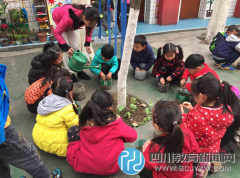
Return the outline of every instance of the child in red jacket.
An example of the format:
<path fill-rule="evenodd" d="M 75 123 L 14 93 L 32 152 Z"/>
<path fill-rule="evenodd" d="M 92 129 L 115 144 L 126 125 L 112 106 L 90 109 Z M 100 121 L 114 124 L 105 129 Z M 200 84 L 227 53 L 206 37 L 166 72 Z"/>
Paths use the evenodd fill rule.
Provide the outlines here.
<path fill-rule="evenodd" d="M 190 76 L 191 81 L 192 81 L 196 78 L 200 76 L 209 72 L 213 73 L 216 77 L 220 80 L 216 72 L 212 69 L 206 64 L 203 56 L 199 54 L 192 54 L 186 59 L 185 64 L 185 68 L 186 68 L 183 74 L 182 79 L 180 82 L 182 87 L 183 86 L 185 85 L 185 87 L 190 93 L 191 91 L 191 83 L 187 83 L 186 85 L 186 82 L 189 76 Z"/>
<path fill-rule="evenodd" d="M 74 126 L 69 129 L 68 136 L 70 144 L 68 145 L 67 156 L 67 160 L 69 164 L 73 167 L 75 171 L 83 173 L 99 175 L 111 175 L 117 173 L 120 169 L 118 165 L 118 158 L 120 154 L 124 149 L 124 142 L 134 142 L 137 138 L 137 132 L 132 128 L 126 125 L 121 118 L 112 111 L 113 99 L 111 95 L 105 91 L 98 91 L 93 94 L 91 98 L 81 112 L 79 119 L 79 126 Z"/>
<path fill-rule="evenodd" d="M 182 115 L 179 106 L 175 102 L 159 101 L 155 105 L 152 111 L 153 113 L 153 124 L 156 130 L 161 131 L 162 135 L 146 142 L 143 147 L 143 153 L 145 160 L 145 167 L 139 174 L 141 178 L 167 178 L 171 177 L 182 178 L 192 178 L 194 173 L 193 168 L 193 161 L 185 160 L 181 162 L 176 161 L 171 165 L 163 161 L 161 162 L 158 161 L 154 162 L 150 162 L 150 153 L 165 153 L 173 159 L 173 154 L 179 154 L 200 153 L 199 147 L 191 130 L 180 125 L 182 121 Z M 171 170 L 171 168 L 176 168 L 175 170 Z M 175 171 L 178 169 L 179 167 L 179 171 Z"/>
<path fill-rule="evenodd" d="M 240 123 L 240 106 L 237 98 L 235 94 L 231 89 L 231 86 L 227 82 L 223 81 L 222 84 L 219 81 L 212 73 L 208 73 L 194 80 L 191 87 L 193 95 L 197 104 L 194 108 L 190 103 L 184 103 L 181 106 L 183 117 L 183 121 L 182 125 L 192 130 L 194 134 L 199 146 L 202 153 L 219 153 L 220 144 L 222 139 L 226 132 L 227 129 L 230 134 L 228 138 L 225 138 L 229 141 L 233 138 L 235 131 L 239 129 Z M 188 114 L 184 113 L 183 106 L 189 110 Z"/>
<path fill-rule="evenodd" d="M 157 58 L 154 64 L 153 70 L 152 71 L 152 75 L 157 78 L 158 78 L 158 81 L 163 85 L 165 85 L 166 81 L 169 82 L 176 80 L 180 81 L 181 78 L 183 74 L 185 67 L 184 69 L 183 55 L 183 51 L 180 45 L 175 45 L 171 43 L 167 43 L 162 47 L 158 49 Z M 176 54 L 177 48 L 179 53 L 177 53 Z M 163 52 L 163 53 L 161 52 L 162 50 Z"/>

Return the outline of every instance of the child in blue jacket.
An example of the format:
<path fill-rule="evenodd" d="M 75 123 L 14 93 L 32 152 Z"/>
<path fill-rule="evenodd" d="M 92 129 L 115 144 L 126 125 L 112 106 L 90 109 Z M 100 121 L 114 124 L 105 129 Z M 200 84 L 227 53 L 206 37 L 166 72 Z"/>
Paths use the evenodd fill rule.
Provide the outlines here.
<path fill-rule="evenodd" d="M 132 53 L 131 60 L 130 62 L 134 70 L 141 71 L 147 71 L 151 68 L 154 63 L 155 59 L 154 53 L 151 47 L 146 40 L 146 37 L 142 35 L 136 35 L 134 41 L 134 47 Z"/>
<path fill-rule="evenodd" d="M 0 112 L 0 177 L 11 178 L 10 171 L 10 165 L 24 170 L 34 178 L 38 177 L 45 178 L 61 178 L 61 169 L 56 169 L 50 173 L 48 169 L 41 159 L 39 154 L 36 148 L 33 144 L 28 143 L 15 129 L 11 124 L 11 120 L 8 114 L 10 109 L 9 102 L 9 95 L 7 87 L 5 83 L 5 76 L 7 68 L 4 64 L 0 64 L 0 93 L 1 97 L 0 106 L 1 107 Z M 24 175 L 20 178 L 26 178 Z"/>
<path fill-rule="evenodd" d="M 92 68 L 90 70 L 93 74 L 97 75 L 103 79 L 103 80 L 107 79 L 108 80 L 112 78 L 117 80 L 118 78 L 118 72 L 120 68 L 121 59 L 117 59 L 117 56 L 114 56 L 114 49 L 111 45 L 107 44 L 100 48 L 96 53 L 92 61 L 91 66 L 96 66 L 100 64 L 102 65 L 102 69 Z"/>
<path fill-rule="evenodd" d="M 227 37 L 226 40 L 222 41 L 213 51 L 212 54 L 213 54 L 212 56 L 215 62 L 215 65 L 217 65 L 221 64 L 220 69 L 227 70 L 234 70 L 234 68 L 230 66 L 240 57 L 240 32 L 238 32 L 235 37 L 233 34 Z"/>

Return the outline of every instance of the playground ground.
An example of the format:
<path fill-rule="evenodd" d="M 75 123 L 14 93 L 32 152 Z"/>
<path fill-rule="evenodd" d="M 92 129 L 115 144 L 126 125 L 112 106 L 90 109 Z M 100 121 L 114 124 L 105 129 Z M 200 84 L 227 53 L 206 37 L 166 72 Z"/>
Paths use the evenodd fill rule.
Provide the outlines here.
<path fill-rule="evenodd" d="M 9 90 L 12 109 L 10 112 L 10 116 L 12 120 L 11 125 L 15 127 L 17 131 L 25 137 L 28 141 L 33 143 L 32 134 L 33 127 L 36 122 L 36 115 L 28 112 L 24 98 L 24 93 L 28 86 L 27 77 L 32 58 L 39 52 L 31 53 L 31 50 L 27 54 L 19 55 L 22 52 L 14 52 L 16 56 L 0 58 L 1 63 L 5 64 L 8 68 L 6 78 L 6 82 Z M 239 78 L 240 74 L 240 70 L 231 71 L 224 71 L 215 66 L 213 60 L 209 58 L 210 54 L 207 45 L 199 43 L 199 40 L 195 37 L 205 31 L 201 30 L 195 31 L 177 32 L 151 36 L 147 36 L 147 39 L 156 54 L 158 48 L 168 42 L 171 42 L 182 46 L 184 53 L 184 60 L 192 53 L 198 53 L 204 56 L 207 64 L 217 72 L 221 80 L 225 80 L 234 85 L 240 88 Z M 152 77 L 151 71 L 148 71 L 147 78 L 143 81 L 136 81 L 132 73 L 133 70 L 130 65 L 127 82 L 127 93 L 132 94 L 142 99 L 148 103 L 152 102 L 155 103 L 159 100 L 175 100 L 176 91 L 180 89 L 177 85 L 171 85 L 168 94 L 159 93 L 157 89 L 157 79 Z M 61 168 L 63 173 L 63 178 L 94 178 L 98 177 L 117 178 L 139 177 L 138 175 L 132 176 L 127 175 L 120 171 L 116 175 L 108 176 L 100 176 L 77 173 L 68 165 L 65 158 L 58 157 L 54 155 L 39 150 L 41 156 L 45 164 L 46 164 L 50 171 L 56 168 Z M 215 174 L 209 174 L 208 177 L 215 178 L 234 178 L 239 176 L 240 156 L 236 154 L 236 163 L 226 164 L 224 165 L 231 166 L 231 172 L 225 172 L 222 171 Z M 83 107 L 87 101 L 88 101 L 95 90 L 100 89 L 97 81 L 97 77 L 92 74 L 89 70 L 84 70 L 90 75 L 92 79 L 88 81 L 80 80 L 87 86 L 88 90 L 86 98 L 81 103 Z M 136 129 L 138 134 L 137 140 L 142 139 L 152 139 L 154 130 L 151 121 L 145 125 Z M 12 167 L 11 168 L 11 173 L 13 178 L 17 178 L 24 175 L 29 178 L 30 176 L 22 170 Z M 117 81 L 114 80 L 112 89 L 108 92 L 113 93 L 117 93 Z M 134 143 L 125 143 L 125 148 L 134 147 Z M 102 44 L 93 44 L 95 52 Z M 119 56 L 120 46 L 118 44 L 118 58 Z"/>

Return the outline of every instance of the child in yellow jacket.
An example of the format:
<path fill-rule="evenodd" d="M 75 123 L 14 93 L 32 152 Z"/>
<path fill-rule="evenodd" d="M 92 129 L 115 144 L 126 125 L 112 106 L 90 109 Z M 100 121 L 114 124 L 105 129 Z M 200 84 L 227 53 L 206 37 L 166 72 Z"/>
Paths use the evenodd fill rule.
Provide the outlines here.
<path fill-rule="evenodd" d="M 37 110 L 38 114 L 36 118 L 37 122 L 34 127 L 32 135 L 33 135 L 33 139 L 35 143 L 38 147 L 44 151 L 64 157 L 66 156 L 67 149 L 68 143 L 68 138 L 67 134 L 68 130 L 71 126 L 77 125 L 79 121 L 78 118 L 78 111 L 71 98 L 70 95 L 73 89 L 73 84 L 71 80 L 67 78 L 64 77 L 60 78 L 54 79 L 52 86 L 52 92 L 54 93 L 46 97 L 40 102 Z"/>

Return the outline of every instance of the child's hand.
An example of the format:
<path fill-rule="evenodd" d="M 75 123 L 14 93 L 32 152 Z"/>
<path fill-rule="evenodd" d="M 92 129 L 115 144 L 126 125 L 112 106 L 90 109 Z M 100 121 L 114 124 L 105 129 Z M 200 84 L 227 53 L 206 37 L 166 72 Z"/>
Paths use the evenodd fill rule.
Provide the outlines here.
<path fill-rule="evenodd" d="M 137 71 L 141 71 L 140 70 L 137 66 L 135 70 Z"/>
<path fill-rule="evenodd" d="M 86 50 L 88 53 L 89 54 L 93 53 L 92 52 L 92 51 L 91 47 L 87 46 L 86 49 Z"/>
<path fill-rule="evenodd" d="M 147 140 L 144 144 L 142 148 L 142 153 L 143 153 L 151 142 L 151 140 Z"/>
<path fill-rule="evenodd" d="M 165 79 L 163 77 L 160 79 L 160 83 L 163 85 L 165 85 Z"/>
<path fill-rule="evenodd" d="M 112 73 L 110 71 L 107 75 L 106 79 L 108 80 L 111 79 L 112 75 Z"/>
<path fill-rule="evenodd" d="M 73 48 L 70 48 L 67 52 L 70 58 L 73 56 L 73 50 L 74 52 Z"/>
<path fill-rule="evenodd" d="M 173 81 L 172 80 L 172 77 L 170 76 L 169 76 L 165 79 L 169 82 Z"/>
<path fill-rule="evenodd" d="M 184 114 L 184 111 L 182 103 L 181 105 L 180 103 L 179 107 L 181 111 L 182 114 Z"/>
<path fill-rule="evenodd" d="M 186 79 L 182 79 L 180 82 L 181 86 L 184 86 L 185 85 L 187 80 Z"/>
<path fill-rule="evenodd" d="M 139 70 L 142 71 L 146 71 L 143 69 Z"/>
<path fill-rule="evenodd" d="M 105 80 L 105 74 L 102 72 L 101 71 L 100 77 L 104 80 Z"/>
<path fill-rule="evenodd" d="M 193 109 L 192 104 L 189 102 L 185 102 L 182 104 L 184 108 L 188 109 L 189 111 Z"/>

